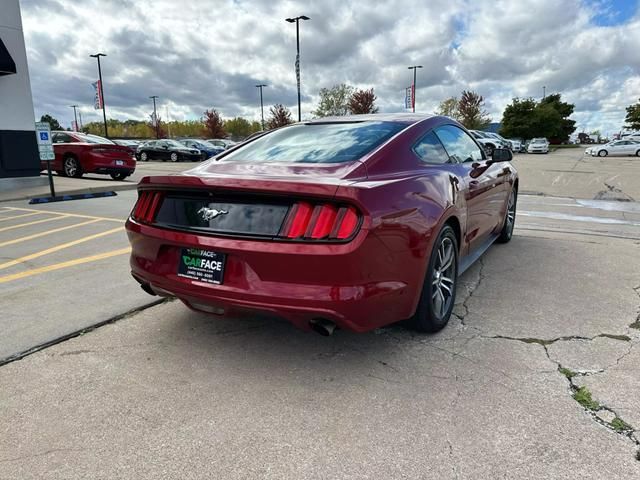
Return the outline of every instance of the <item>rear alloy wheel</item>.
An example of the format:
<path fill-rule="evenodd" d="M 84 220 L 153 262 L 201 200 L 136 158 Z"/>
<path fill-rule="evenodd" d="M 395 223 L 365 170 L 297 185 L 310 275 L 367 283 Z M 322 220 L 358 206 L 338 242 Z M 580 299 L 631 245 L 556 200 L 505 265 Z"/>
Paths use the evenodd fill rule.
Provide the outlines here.
<path fill-rule="evenodd" d="M 128 175 L 125 173 L 112 173 L 110 175 L 112 179 L 120 181 L 125 179 Z"/>
<path fill-rule="evenodd" d="M 517 194 L 515 189 L 512 189 L 508 200 L 504 223 L 503 222 L 503 227 L 496 242 L 502 243 L 506 243 L 511 240 L 515 223 L 517 200 Z"/>
<path fill-rule="evenodd" d="M 603 149 L 598 152 L 598 156 L 603 157 L 607 156 L 608 154 L 608 152 L 607 151 Z"/>
<path fill-rule="evenodd" d="M 485 150 L 488 156 L 490 157 L 492 156 L 495 149 L 495 147 L 491 144 L 489 144 L 485 146 Z"/>
<path fill-rule="evenodd" d="M 449 320 L 454 305 L 456 292 L 458 264 L 458 248 L 455 233 L 449 225 L 445 225 L 439 233 L 431 253 L 423 286 L 416 312 L 412 319 L 412 326 L 417 330 L 423 332 L 436 332 L 445 327 Z"/>
<path fill-rule="evenodd" d="M 140 155 L 140 160 L 143 161 L 148 161 L 148 154 L 146 152 L 142 152 Z"/>
<path fill-rule="evenodd" d="M 78 178 L 82 177 L 83 173 L 77 158 L 72 156 L 68 156 L 64 158 L 63 165 L 65 176 Z"/>
<path fill-rule="evenodd" d="M 170 158 L 171 162 L 177 162 L 178 160 L 178 154 L 175 152 L 173 152 L 170 154 Z"/>

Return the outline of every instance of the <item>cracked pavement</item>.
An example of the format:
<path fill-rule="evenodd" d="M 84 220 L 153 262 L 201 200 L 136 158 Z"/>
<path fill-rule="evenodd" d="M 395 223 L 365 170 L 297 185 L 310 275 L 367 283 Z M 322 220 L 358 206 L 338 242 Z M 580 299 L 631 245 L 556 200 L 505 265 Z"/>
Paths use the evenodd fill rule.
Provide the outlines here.
<path fill-rule="evenodd" d="M 421 335 L 396 324 L 364 335 L 339 331 L 329 338 L 299 331 L 284 321 L 270 318 L 224 319 L 193 313 L 176 301 L 162 303 L 0 367 L 0 479 L 157 478 L 219 478 L 490 479 L 497 478 L 574 479 L 640 479 L 640 378 L 636 372 L 640 361 L 640 227 L 640 208 L 634 202 L 580 202 L 569 198 L 522 196 L 514 239 L 508 245 L 495 245 L 459 279 L 454 314 L 447 328 L 435 335 Z"/>

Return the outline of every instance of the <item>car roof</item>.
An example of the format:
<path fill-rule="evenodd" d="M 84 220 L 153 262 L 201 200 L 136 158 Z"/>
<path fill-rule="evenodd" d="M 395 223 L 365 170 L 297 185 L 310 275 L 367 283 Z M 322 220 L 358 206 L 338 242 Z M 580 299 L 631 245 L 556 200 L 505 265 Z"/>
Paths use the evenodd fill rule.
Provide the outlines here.
<path fill-rule="evenodd" d="M 373 121 L 394 122 L 407 124 L 407 125 L 415 123 L 431 118 L 435 117 L 435 115 L 408 113 L 380 113 L 378 114 L 369 114 L 353 115 L 339 116 L 323 117 L 301 122 L 298 123 L 305 124 L 343 123 L 352 122 Z"/>

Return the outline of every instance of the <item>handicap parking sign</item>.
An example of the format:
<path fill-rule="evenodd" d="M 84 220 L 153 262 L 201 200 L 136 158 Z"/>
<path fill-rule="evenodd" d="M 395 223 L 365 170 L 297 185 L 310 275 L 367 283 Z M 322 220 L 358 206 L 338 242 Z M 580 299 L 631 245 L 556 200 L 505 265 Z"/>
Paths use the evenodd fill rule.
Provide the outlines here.
<path fill-rule="evenodd" d="M 43 141 L 48 141 L 49 137 L 49 136 L 48 132 L 41 131 L 40 134 L 40 140 Z"/>

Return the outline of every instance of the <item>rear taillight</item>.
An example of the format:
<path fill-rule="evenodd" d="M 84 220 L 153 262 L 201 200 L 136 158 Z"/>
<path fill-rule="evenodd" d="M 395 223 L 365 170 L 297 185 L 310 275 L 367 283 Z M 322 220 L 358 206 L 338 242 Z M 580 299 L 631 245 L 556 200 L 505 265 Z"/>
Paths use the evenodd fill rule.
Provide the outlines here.
<path fill-rule="evenodd" d="M 137 202 L 132 213 L 132 218 L 138 222 L 147 223 L 151 223 L 154 219 L 162 198 L 161 192 L 147 191 L 141 191 Z"/>
<path fill-rule="evenodd" d="M 298 202 L 291 207 L 283 225 L 280 236 L 282 238 L 305 240 L 345 240 L 351 238 L 356 232 L 360 222 L 360 216 L 354 207 L 348 206 L 338 206 L 327 203 L 313 205 L 307 202 Z"/>

